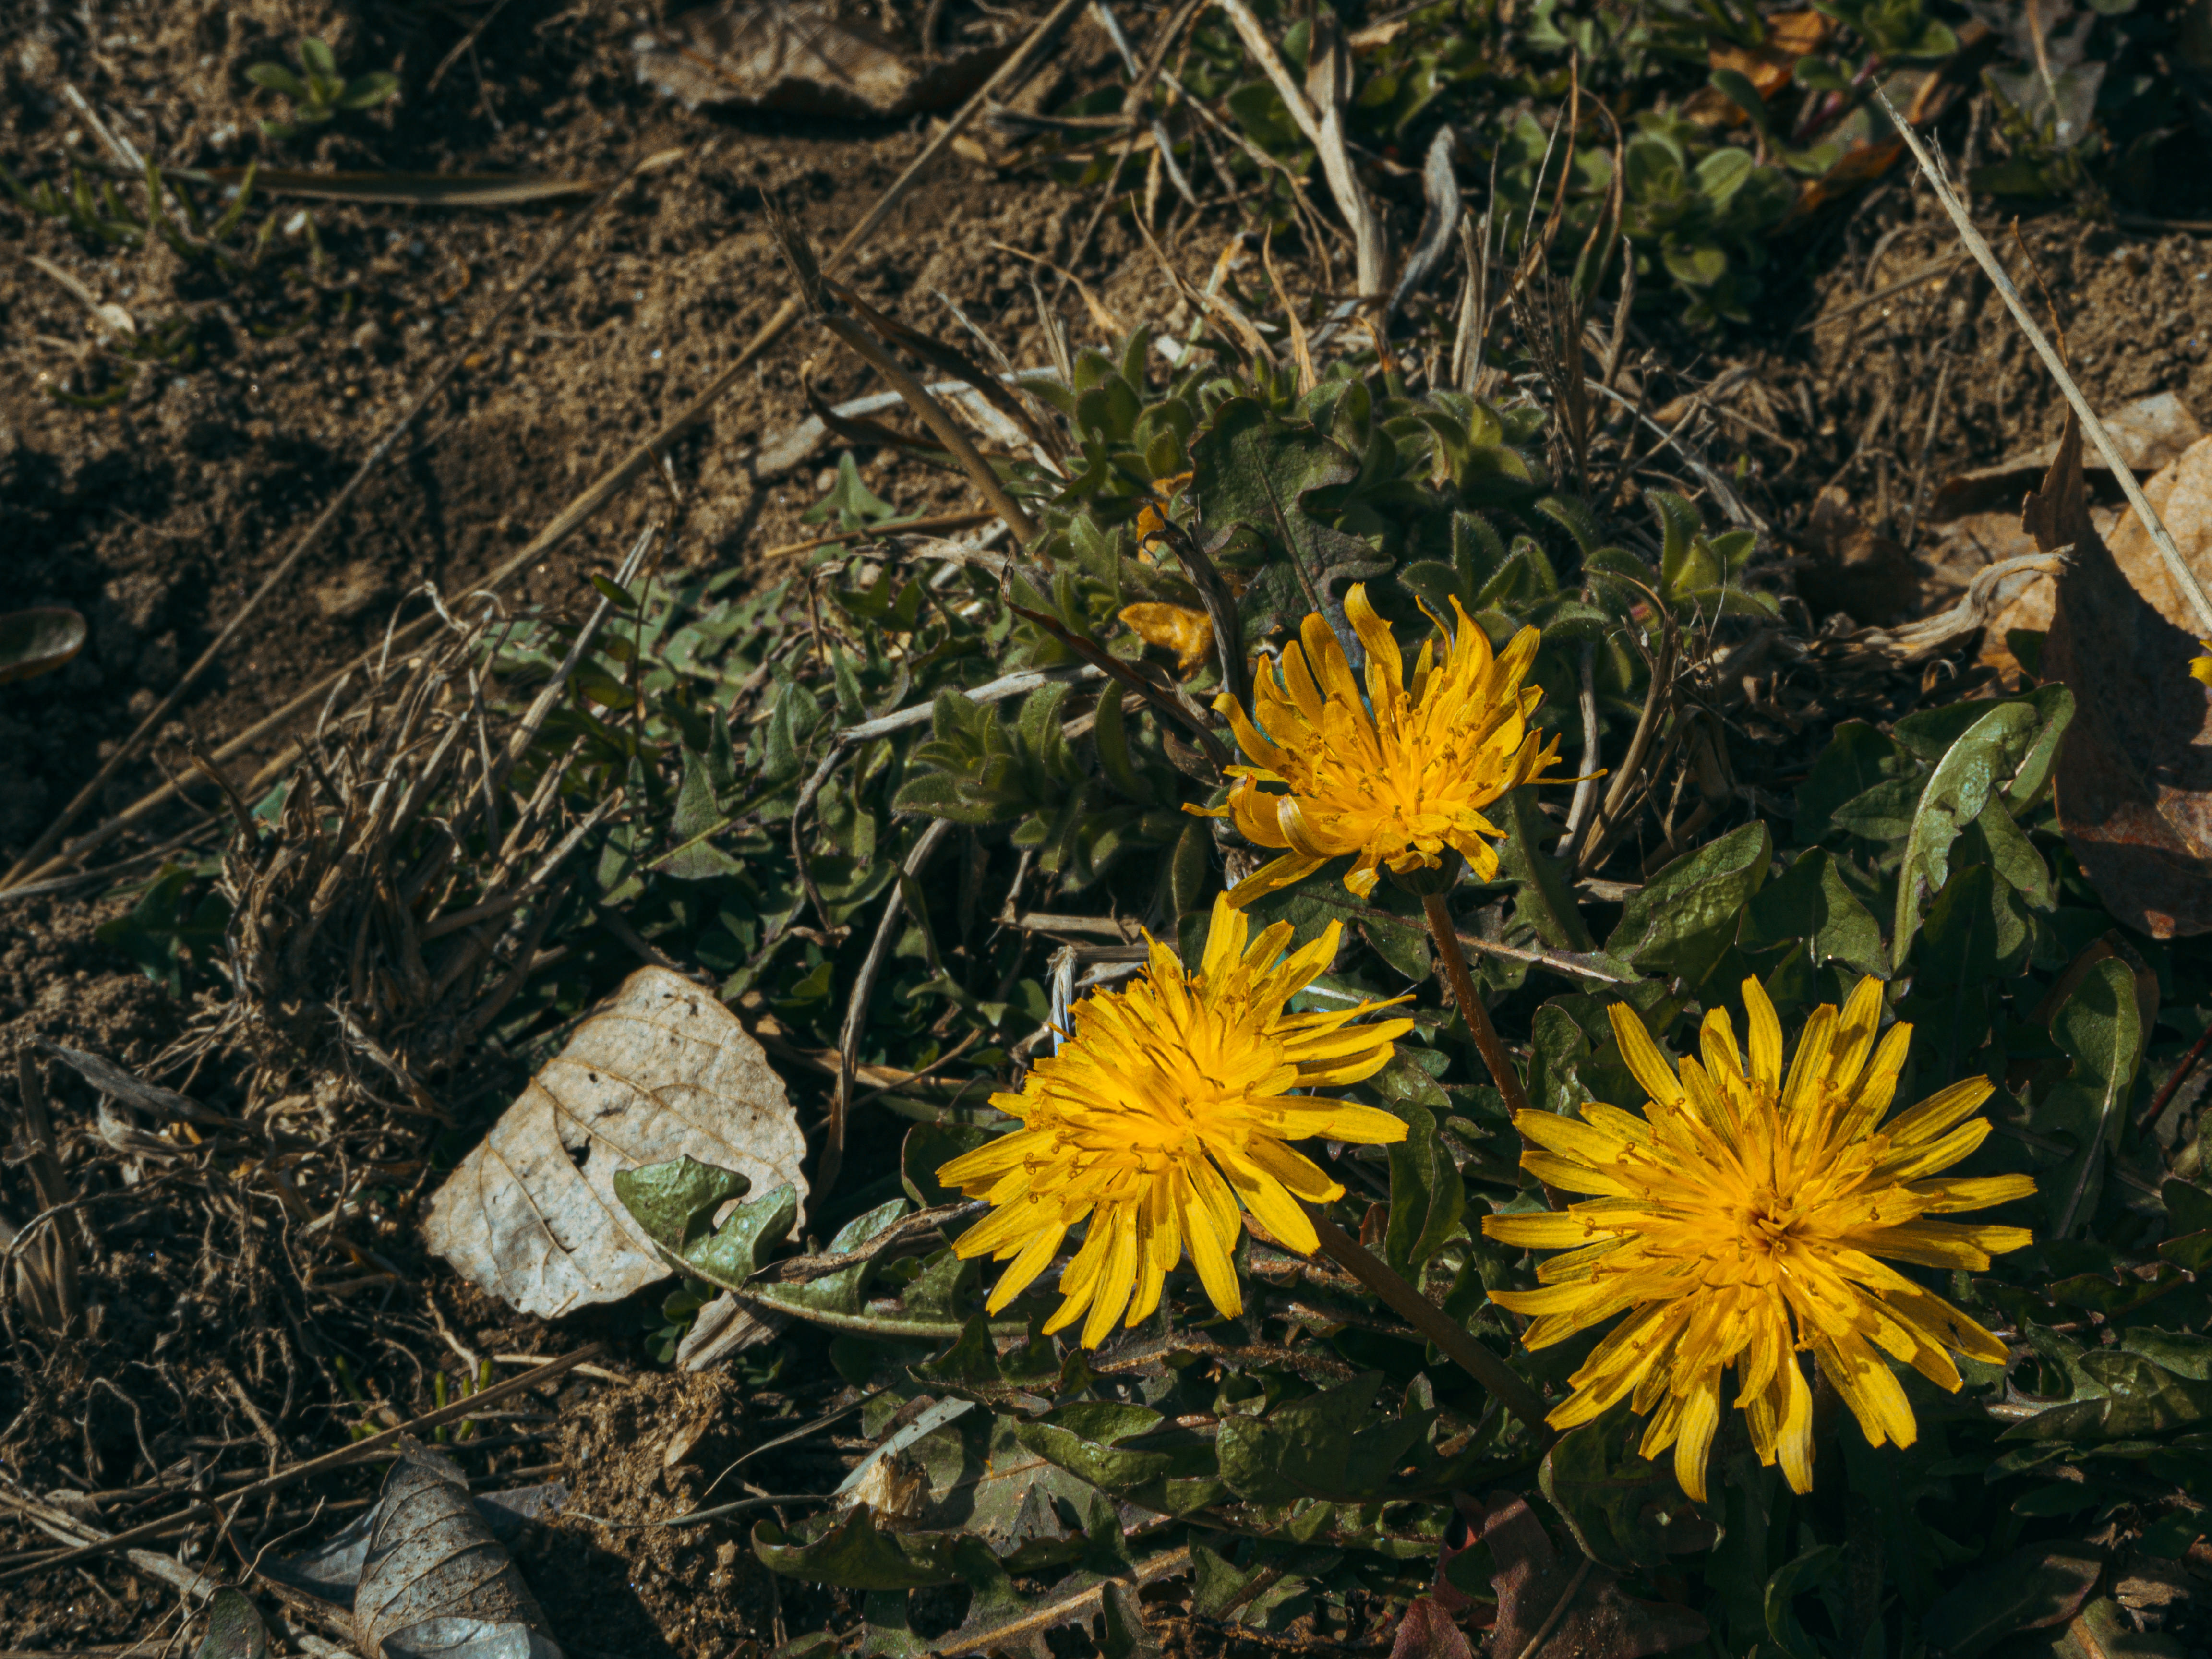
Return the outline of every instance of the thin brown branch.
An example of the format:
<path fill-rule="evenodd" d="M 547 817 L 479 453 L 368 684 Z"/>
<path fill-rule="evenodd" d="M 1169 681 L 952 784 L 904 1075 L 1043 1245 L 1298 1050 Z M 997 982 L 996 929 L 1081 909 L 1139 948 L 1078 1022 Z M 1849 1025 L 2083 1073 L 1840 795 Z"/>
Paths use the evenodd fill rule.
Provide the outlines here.
<path fill-rule="evenodd" d="M 1424 909 L 1437 950 L 1439 970 L 1501 1094 L 1510 1114 L 1528 1110 L 1530 1104 L 1516 1071 L 1473 982 L 1444 894 L 1424 895 Z"/>
<path fill-rule="evenodd" d="M 605 1352 L 605 1344 L 595 1341 L 569 1354 L 387 1430 L 253 1482 L 229 1497 L 232 1515 L 248 1501 L 289 1486 L 303 1480 L 358 1462 L 396 1443 L 400 1438 L 468 1417 L 492 1401 L 553 1379 Z M 40 1560 L 0 1573 L 0 1583 L 104 1555 L 202 1522 L 222 1518 L 223 1513 L 213 1502 L 194 1504 L 177 1515 L 142 1524 L 96 1542 L 62 1550 Z"/>
<path fill-rule="evenodd" d="M 1331 1221 L 1310 1207 L 1308 1212 L 1323 1250 L 1492 1395 L 1508 1410 L 1540 1436 L 1550 1437 L 1542 1400 L 1527 1382 L 1469 1335 L 1462 1326 L 1421 1295 L 1419 1291 Z"/>
<path fill-rule="evenodd" d="M 2149 503 L 2110 434 L 2041 328 L 2036 324 L 1997 258 L 1957 198 L 1923 140 L 1906 118 L 1899 114 L 1878 83 L 1873 88 L 1875 97 L 1908 148 L 1970 252 L 1984 270 L 2051 375 L 2154 543 L 2171 579 L 2195 611 L 2200 633 L 2212 635 L 2212 599 L 2183 556 L 2154 507 Z"/>

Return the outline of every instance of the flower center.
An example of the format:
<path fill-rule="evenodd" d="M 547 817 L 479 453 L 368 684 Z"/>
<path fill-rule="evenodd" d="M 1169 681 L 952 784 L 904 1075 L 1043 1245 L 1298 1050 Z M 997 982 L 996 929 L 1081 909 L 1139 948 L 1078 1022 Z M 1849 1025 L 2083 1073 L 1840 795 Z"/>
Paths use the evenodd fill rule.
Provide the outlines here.
<path fill-rule="evenodd" d="M 1794 1245 L 1793 1233 L 1803 1218 L 1801 1207 L 1768 1186 L 1753 1190 L 1739 1217 L 1740 1237 L 1751 1252 L 1772 1258 L 1786 1255 Z"/>

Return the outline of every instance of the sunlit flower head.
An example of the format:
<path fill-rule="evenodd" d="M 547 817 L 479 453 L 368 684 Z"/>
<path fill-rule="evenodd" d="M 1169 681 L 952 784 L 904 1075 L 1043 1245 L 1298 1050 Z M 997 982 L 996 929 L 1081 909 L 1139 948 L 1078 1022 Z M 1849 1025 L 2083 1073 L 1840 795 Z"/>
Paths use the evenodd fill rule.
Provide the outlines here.
<path fill-rule="evenodd" d="M 1410 1019 L 1354 1023 L 1388 1003 L 1365 1002 L 1301 1015 L 1285 1006 L 1334 960 L 1340 925 L 1287 957 L 1291 925 L 1279 922 L 1250 939 L 1249 919 L 1218 898 L 1200 969 L 1188 974 L 1172 951 L 1154 941 L 1145 971 L 1126 988 L 1097 993 L 1075 1007 L 1073 1038 L 1030 1071 L 1020 1092 L 994 1095 L 992 1103 L 1024 1125 L 942 1166 L 939 1180 L 996 1207 L 957 1242 L 958 1255 L 1012 1258 L 988 1302 L 1000 1311 L 1048 1267 L 1068 1231 L 1088 1219 L 1087 1234 L 1058 1282 L 1064 1300 L 1044 1329 L 1056 1332 L 1086 1313 L 1080 1341 L 1095 1346 L 1125 1313 L 1132 1328 L 1151 1315 L 1186 1246 L 1210 1300 L 1226 1316 L 1242 1311 L 1241 1289 L 1231 1258 L 1245 1211 L 1288 1248 L 1310 1254 L 1319 1241 L 1298 1200 L 1328 1201 L 1344 1190 L 1285 1142 L 1318 1136 L 1361 1145 L 1398 1142 L 1407 1131 L 1392 1113 L 1297 1091 L 1356 1083 L 1382 1068 Z"/>
<path fill-rule="evenodd" d="M 2199 643 L 2206 654 L 2201 654 L 2192 659 L 2189 665 L 2189 671 L 2192 677 L 2209 686 L 2212 686 L 2212 640 L 2200 640 Z"/>
<path fill-rule="evenodd" d="M 1522 1342 L 1539 1349 L 1626 1312 L 1570 1380 L 1575 1392 L 1547 1419 L 1562 1430 L 1595 1419 L 1624 1399 L 1649 1419 L 1641 1452 L 1653 1459 L 1671 1444 L 1680 1485 L 1702 1500 L 1707 1458 L 1723 1405 L 1723 1370 L 1735 1368 L 1735 1399 L 1763 1463 L 1779 1462 L 1793 1491 L 1811 1490 L 1813 1396 L 1797 1353 L 1810 1351 L 1875 1445 L 1913 1443 L 1917 1422 L 1887 1354 L 1953 1392 L 1962 1385 L 1951 1352 L 2001 1364 L 2005 1346 L 1961 1311 L 1877 1258 L 1942 1269 L 1986 1270 L 1991 1255 L 2029 1244 L 2027 1230 L 1928 1218 L 2023 1198 L 2035 1190 L 2026 1175 L 1931 1180 L 1978 1147 L 1992 1126 L 1972 1115 L 1992 1089 L 1979 1077 L 1954 1084 L 1877 1127 L 1893 1097 L 1912 1028 L 1899 1023 L 1876 1045 L 1882 987 L 1866 978 L 1842 1009 L 1824 1004 L 1808 1019 L 1785 1081 L 1782 1032 L 1771 1005 L 1755 979 L 1742 985 L 1751 1028 L 1747 1070 L 1725 1010 L 1706 1014 L 1697 1058 L 1672 1071 L 1634 1013 L 1620 1004 L 1609 1010 L 1623 1054 L 1651 1101 L 1642 1117 L 1601 1103 L 1584 1105 L 1580 1120 L 1536 1110 L 1516 1114 L 1526 1169 L 1553 1187 L 1594 1196 L 1561 1212 L 1486 1217 L 1485 1235 L 1515 1247 L 1565 1250 L 1539 1266 L 1540 1290 L 1492 1294 L 1504 1307 L 1534 1317 Z"/>
<path fill-rule="evenodd" d="M 1344 884 L 1362 898 L 1373 891 L 1382 865 L 1401 874 L 1439 867 L 1452 851 L 1465 856 L 1479 880 L 1491 879 L 1498 862 L 1491 842 L 1504 835 L 1482 811 L 1519 784 L 1537 781 L 1558 754 L 1528 727 L 1543 693 L 1522 684 L 1539 647 L 1538 631 L 1525 628 L 1500 655 L 1455 600 L 1458 626 L 1446 635 L 1441 660 L 1434 640 L 1423 643 L 1407 689 L 1403 658 L 1388 625 L 1370 605 L 1363 585 L 1347 592 L 1345 612 L 1366 653 L 1365 696 L 1328 620 L 1310 614 L 1276 665 L 1260 673 L 1250 716 L 1227 694 L 1216 700 L 1250 763 L 1226 769 L 1235 780 L 1224 814 L 1255 844 L 1285 851 L 1234 888 L 1239 905 L 1298 881 L 1336 856 L 1356 855 Z"/>

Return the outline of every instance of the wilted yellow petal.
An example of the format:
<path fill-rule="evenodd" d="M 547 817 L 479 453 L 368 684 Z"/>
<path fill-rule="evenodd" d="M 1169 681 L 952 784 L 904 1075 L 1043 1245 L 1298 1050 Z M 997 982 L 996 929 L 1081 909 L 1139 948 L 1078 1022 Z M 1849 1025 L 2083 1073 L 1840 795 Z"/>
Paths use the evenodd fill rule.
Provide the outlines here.
<path fill-rule="evenodd" d="M 1176 654 L 1178 672 L 1188 677 L 1204 666 L 1213 653 L 1213 632 L 1211 620 L 1205 611 L 1161 602 L 1139 602 L 1123 607 L 1118 618 L 1147 644 L 1172 651 Z"/>

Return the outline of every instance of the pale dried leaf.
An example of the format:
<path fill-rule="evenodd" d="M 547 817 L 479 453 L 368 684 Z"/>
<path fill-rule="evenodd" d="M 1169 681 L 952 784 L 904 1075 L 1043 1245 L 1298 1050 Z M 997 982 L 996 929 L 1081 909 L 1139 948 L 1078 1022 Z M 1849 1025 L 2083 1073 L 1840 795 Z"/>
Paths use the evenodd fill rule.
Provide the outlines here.
<path fill-rule="evenodd" d="M 727 5 L 682 13 L 663 30 L 639 36 L 634 43 L 641 77 L 689 106 L 726 106 L 807 114 L 890 117 L 953 107 L 975 89 L 1006 55 L 1007 46 L 964 50 L 936 63 L 920 61 L 872 32 L 835 15 L 830 5 L 767 3 Z"/>
<path fill-rule="evenodd" d="M 2205 435 L 2192 412 L 2172 392 L 2163 392 L 2134 401 L 2103 418 L 2123 459 L 2138 477 L 2172 465 Z M 1983 509 L 2010 509 L 2040 481 L 2059 453 L 2059 440 L 2031 453 L 1954 477 L 1939 488 L 1925 515 L 1929 523 L 1943 523 Z M 2084 456 L 2084 467 L 2093 474 L 2109 471 L 2094 448 Z"/>
<path fill-rule="evenodd" d="M 464 1474 L 453 1462 L 409 1439 L 385 1482 L 369 1529 L 367 1553 L 352 1607 L 356 1644 L 368 1659 L 559 1659 L 545 1617 L 508 1553 L 471 1502 Z"/>
<path fill-rule="evenodd" d="M 526 1313 L 551 1318 L 591 1304 L 617 1301 L 666 1276 L 671 1270 L 613 1193 L 615 1171 L 688 1157 L 744 1174 L 757 1193 L 789 1182 L 805 1200 L 805 1141 L 783 1085 L 759 1045 L 711 993 L 672 971 L 648 966 L 635 974 L 583 1024 L 434 1196 L 425 1225 L 428 1245 L 476 1284 Z"/>
<path fill-rule="evenodd" d="M 2145 495 L 2174 538 L 2185 560 L 2203 580 L 2212 580 L 2212 439 L 2198 441 L 2144 484 Z M 2154 545 L 2131 511 L 2092 506 L 2090 521 L 2132 586 L 2164 617 L 2183 629 L 2194 629 L 2194 612 L 2179 593 Z M 1991 624 L 1982 655 L 2001 667 L 2011 665 L 2008 650 L 1999 660 L 2006 634 L 2014 629 L 2048 632 L 2054 615 L 2055 586 L 2048 578 L 2032 577 L 2008 593 Z M 2032 550 L 2035 542 L 2013 512 L 1993 512 L 1961 520 L 1960 527 L 1988 550 L 2002 553 Z"/>
<path fill-rule="evenodd" d="M 382 1511 L 374 1506 L 323 1543 L 296 1553 L 266 1559 L 258 1570 L 261 1577 L 349 1609 L 363 1573 Z M 558 1516 L 568 1499 L 568 1489 L 564 1482 L 555 1481 L 471 1495 L 471 1505 L 499 1544 L 510 1547 L 531 1527 Z"/>
<path fill-rule="evenodd" d="M 774 1339 L 792 1322 L 788 1317 L 766 1307 L 747 1308 L 732 1293 L 726 1291 L 700 1310 L 691 1328 L 679 1341 L 675 1361 L 686 1372 L 696 1373 L 717 1369 L 742 1351 Z"/>

